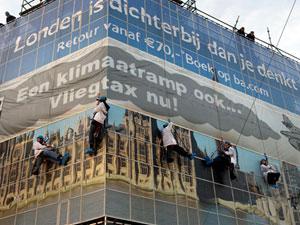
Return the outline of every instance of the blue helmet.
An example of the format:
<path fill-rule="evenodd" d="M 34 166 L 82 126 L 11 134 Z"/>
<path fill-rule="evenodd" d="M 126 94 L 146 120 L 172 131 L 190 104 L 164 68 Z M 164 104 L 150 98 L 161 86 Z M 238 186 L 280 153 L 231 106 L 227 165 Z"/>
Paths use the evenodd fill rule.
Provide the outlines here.
<path fill-rule="evenodd" d="M 231 143 L 228 141 L 226 141 L 223 143 L 231 146 Z"/>
<path fill-rule="evenodd" d="M 99 96 L 95 99 L 98 101 L 103 102 L 107 100 L 106 96 Z"/>
<path fill-rule="evenodd" d="M 37 138 L 43 140 L 44 140 L 44 139 L 43 135 L 38 135 Z"/>

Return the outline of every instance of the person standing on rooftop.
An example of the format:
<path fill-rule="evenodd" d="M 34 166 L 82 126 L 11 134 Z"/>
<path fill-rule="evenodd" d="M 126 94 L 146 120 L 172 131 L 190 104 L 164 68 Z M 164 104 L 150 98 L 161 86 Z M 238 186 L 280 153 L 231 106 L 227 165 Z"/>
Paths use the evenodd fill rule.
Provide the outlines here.
<path fill-rule="evenodd" d="M 10 13 L 6 11 L 5 13 L 6 17 L 6 20 L 7 24 L 14 21 L 16 18 L 15 16 L 11 15 L 10 14 Z"/>
<path fill-rule="evenodd" d="M 248 33 L 246 37 L 250 40 L 254 42 L 255 40 L 254 30 L 253 32 L 252 30 L 249 34 Z"/>
<path fill-rule="evenodd" d="M 237 32 L 239 35 L 245 37 L 245 28 L 243 27 L 241 27 Z"/>

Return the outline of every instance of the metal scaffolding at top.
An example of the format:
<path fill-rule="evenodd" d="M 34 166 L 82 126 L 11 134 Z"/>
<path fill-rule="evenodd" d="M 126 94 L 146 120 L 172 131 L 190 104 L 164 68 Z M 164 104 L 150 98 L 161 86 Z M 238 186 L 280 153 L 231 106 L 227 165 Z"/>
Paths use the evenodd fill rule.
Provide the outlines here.
<path fill-rule="evenodd" d="M 174 2 L 179 5 L 183 7 L 184 8 L 193 12 L 196 10 L 197 10 L 196 5 L 196 0 L 188 0 L 184 2 L 185 1 L 179 0 L 172 0 L 170 1 Z"/>
<path fill-rule="evenodd" d="M 50 2 L 55 0 L 23 0 L 22 2 L 20 16 L 25 15 L 39 8 L 45 4 L 49 3 Z"/>

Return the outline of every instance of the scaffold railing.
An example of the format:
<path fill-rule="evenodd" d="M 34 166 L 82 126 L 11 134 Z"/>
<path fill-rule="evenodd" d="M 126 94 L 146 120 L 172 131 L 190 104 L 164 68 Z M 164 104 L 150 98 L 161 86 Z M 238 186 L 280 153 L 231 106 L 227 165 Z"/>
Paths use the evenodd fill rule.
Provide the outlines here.
<path fill-rule="evenodd" d="M 55 0 L 23 0 L 22 3 L 20 15 L 25 15 L 38 8 L 39 8 L 46 3 L 49 3 Z"/>

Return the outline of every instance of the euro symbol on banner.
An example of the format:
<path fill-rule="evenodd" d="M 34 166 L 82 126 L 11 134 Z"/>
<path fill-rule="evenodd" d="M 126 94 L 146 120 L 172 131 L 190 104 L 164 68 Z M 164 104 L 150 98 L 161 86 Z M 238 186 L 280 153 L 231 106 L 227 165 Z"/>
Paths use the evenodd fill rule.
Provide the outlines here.
<path fill-rule="evenodd" d="M 146 43 L 148 47 L 153 48 L 154 48 L 154 42 L 155 42 L 153 38 L 145 38 L 145 43 Z"/>

